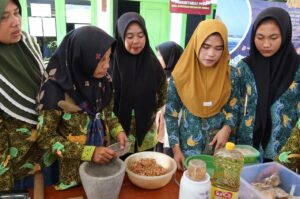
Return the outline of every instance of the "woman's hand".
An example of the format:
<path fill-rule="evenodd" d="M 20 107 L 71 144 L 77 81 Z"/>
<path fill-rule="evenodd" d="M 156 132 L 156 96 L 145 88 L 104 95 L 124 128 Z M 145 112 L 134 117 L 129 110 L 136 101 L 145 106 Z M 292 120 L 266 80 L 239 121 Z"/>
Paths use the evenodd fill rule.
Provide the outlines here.
<path fill-rule="evenodd" d="M 215 135 L 213 139 L 209 144 L 210 145 L 215 145 L 215 152 L 224 147 L 226 143 L 227 142 L 231 132 L 231 128 L 227 125 L 224 125 L 222 129 Z"/>
<path fill-rule="evenodd" d="M 172 148 L 174 156 L 174 160 L 176 161 L 177 165 L 177 169 L 183 171 L 184 171 L 185 168 L 184 164 L 185 158 L 179 146 L 180 145 L 174 145 L 176 146 Z"/>
<path fill-rule="evenodd" d="M 92 158 L 92 161 L 98 164 L 103 164 L 107 163 L 113 159 L 115 157 L 117 157 L 117 155 L 113 150 L 106 147 L 96 147 Z"/>
<path fill-rule="evenodd" d="M 117 136 L 117 141 L 120 142 L 120 148 L 122 151 L 125 147 L 125 144 L 128 140 L 126 133 L 124 131 L 120 132 Z"/>
<path fill-rule="evenodd" d="M 160 119 L 162 115 L 162 113 L 160 109 L 156 114 L 155 122 L 156 128 L 157 129 L 158 129 L 160 121 Z"/>

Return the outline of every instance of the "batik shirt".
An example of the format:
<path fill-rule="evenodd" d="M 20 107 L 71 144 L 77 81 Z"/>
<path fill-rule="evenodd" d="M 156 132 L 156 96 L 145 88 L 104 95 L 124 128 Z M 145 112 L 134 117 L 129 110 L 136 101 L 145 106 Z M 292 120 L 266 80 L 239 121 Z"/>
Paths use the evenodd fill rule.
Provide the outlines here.
<path fill-rule="evenodd" d="M 278 155 L 285 155 L 285 153 L 288 157 L 288 162 L 280 162 L 279 159 L 279 157 L 277 155 L 276 161 L 277 161 L 294 171 L 298 171 L 299 174 L 300 172 L 300 120 L 298 120 L 298 123 L 292 131 L 291 135 L 290 136 Z"/>
<path fill-rule="evenodd" d="M 239 84 L 237 82 L 237 73 L 236 69 L 232 67 L 231 72 L 232 89 L 230 98 L 221 111 L 217 114 L 208 118 L 201 118 L 192 114 L 184 105 L 179 97 L 172 76 L 169 82 L 165 115 L 165 118 L 167 129 L 169 136 L 170 147 L 173 148 L 178 143 L 185 157 L 197 154 L 202 154 L 205 148 L 209 143 L 211 139 L 224 125 L 228 125 L 232 130 L 235 126 L 237 121 L 239 88 L 238 89 Z M 181 117 L 178 124 L 178 116 L 181 109 L 182 113 Z"/>
<path fill-rule="evenodd" d="M 53 110 L 44 110 L 40 112 L 38 128 L 39 130 L 38 132 L 44 140 L 46 138 L 51 142 L 43 143 L 54 150 L 54 151 L 58 149 L 62 151 L 63 155 L 68 158 L 80 159 L 90 161 L 95 147 L 93 146 L 83 146 L 86 142 L 87 136 L 87 128 L 90 121 L 89 115 L 85 112 L 68 113 L 68 112 Z M 112 117 L 113 99 L 112 99 L 109 105 L 104 108 L 100 115 L 102 121 L 104 121 L 106 132 L 110 132 L 115 137 L 122 131 L 124 131 L 116 117 Z M 67 140 L 71 142 L 68 144 L 63 144 Z"/>
<path fill-rule="evenodd" d="M 39 170 L 41 166 L 46 165 L 43 163 L 49 163 L 47 158 L 43 159 L 45 151 L 40 150 L 36 142 L 38 136 L 36 131 L 37 115 L 35 111 L 35 105 L 34 96 L 30 96 L 21 92 L 21 91 L 16 85 L 17 80 L 27 86 L 27 83 L 21 75 L 23 70 L 27 73 L 25 63 L 32 63 L 33 69 L 36 63 L 36 72 L 39 71 L 41 77 L 44 70 L 43 60 L 37 43 L 35 38 L 24 32 L 22 32 L 22 39 L 18 44 L 8 45 L 3 45 L 9 53 L 15 52 L 8 49 L 15 49 L 15 45 L 19 45 L 24 50 L 18 52 L 21 60 L 8 60 L 14 62 L 24 64 L 24 66 L 18 72 L 14 73 L 15 81 L 9 81 L 4 74 L 7 70 L 0 74 L 2 83 L 1 86 L 1 93 L 0 128 L 0 191 L 9 191 L 13 189 L 15 180 L 18 180 Z M 37 74 L 31 74 L 32 81 L 38 79 Z M 27 89 L 38 89 L 40 82 L 36 81 L 36 88 L 30 87 Z M 5 62 L 1 64 L 10 64 Z"/>
<path fill-rule="evenodd" d="M 157 128 L 154 121 L 152 127 L 148 130 L 142 143 L 141 146 L 137 146 L 137 151 L 135 150 L 136 140 L 136 133 L 135 116 L 134 111 L 132 111 L 132 115 L 130 128 L 130 132 L 128 134 L 126 131 L 128 138 L 128 140 L 132 142 L 131 146 L 130 153 L 133 153 L 139 151 L 144 151 L 153 148 L 157 143 Z M 157 113 L 160 109 L 165 103 L 166 99 L 167 87 L 167 81 L 165 81 L 161 86 L 156 95 L 157 97 L 157 104 L 156 111 Z M 116 137 L 115 132 L 112 135 L 114 139 Z M 154 113 L 153 117 L 157 116 Z"/>
<path fill-rule="evenodd" d="M 52 149 L 51 153 L 59 157 L 60 163 L 60 184 L 57 189 L 65 189 L 77 185 L 80 181 L 78 170 L 81 160 L 86 161 L 91 161 L 96 146 L 86 146 L 87 134 L 88 126 L 90 122 L 90 117 L 86 112 L 80 111 L 71 113 L 69 112 L 54 110 L 41 110 L 39 117 L 38 132 L 39 136 L 38 143 L 45 149 Z M 109 131 L 111 135 L 117 136 L 122 131 L 124 131 L 116 117 L 112 117 L 113 104 L 113 97 L 110 103 L 100 113 L 100 117 L 104 124 L 104 128 L 106 128 L 107 138 L 110 138 Z"/>
<path fill-rule="evenodd" d="M 45 158 L 45 162 L 42 158 L 45 152 L 39 149 L 35 141 L 37 138 L 36 125 L 29 124 L 22 121 L 16 119 L 10 116 L 3 111 L 0 111 L 0 165 L 0 191 L 7 191 L 12 190 L 14 184 L 14 180 L 22 179 L 24 177 L 34 173 L 36 171 L 40 170 L 40 166 L 46 165 L 43 163 L 46 162 L 46 164 L 49 159 Z"/>
<path fill-rule="evenodd" d="M 262 157 L 269 159 L 274 159 L 289 137 L 293 128 L 298 120 L 300 108 L 300 83 L 300 65 L 295 75 L 294 80 L 291 84 L 288 90 L 285 91 L 271 106 L 271 115 L 272 123 L 271 136 L 269 141 L 264 151 L 261 146 L 259 150 L 260 150 Z M 244 61 L 240 61 L 238 65 L 238 72 L 241 92 L 240 103 L 240 112 L 239 125 L 237 135 L 237 143 L 240 144 L 253 145 L 253 134 L 254 126 L 256 115 L 256 110 L 257 100 L 258 96 L 254 77 L 252 72 L 248 65 Z"/>

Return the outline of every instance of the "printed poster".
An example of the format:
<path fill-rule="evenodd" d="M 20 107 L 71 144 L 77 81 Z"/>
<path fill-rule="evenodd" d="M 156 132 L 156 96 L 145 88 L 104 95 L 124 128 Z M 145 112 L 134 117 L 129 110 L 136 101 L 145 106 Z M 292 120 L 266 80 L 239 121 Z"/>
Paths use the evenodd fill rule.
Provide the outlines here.
<path fill-rule="evenodd" d="M 211 12 L 211 0 L 170 0 L 170 12 L 173 13 L 179 13 L 194 14 L 205 15 L 209 15 Z"/>
<path fill-rule="evenodd" d="M 231 57 L 231 64 L 236 65 L 239 60 L 247 56 L 250 48 L 250 38 L 252 27 L 253 22 L 257 15 L 264 9 L 270 7 L 280 7 L 287 10 L 290 14 L 293 28 L 292 33 L 292 41 L 299 55 L 300 53 L 300 7 L 296 5 L 293 1 L 283 2 L 277 1 L 255 0 L 218 0 L 217 6 L 216 17 L 223 21 L 226 25 L 228 29 L 229 41 L 228 40 Z"/>

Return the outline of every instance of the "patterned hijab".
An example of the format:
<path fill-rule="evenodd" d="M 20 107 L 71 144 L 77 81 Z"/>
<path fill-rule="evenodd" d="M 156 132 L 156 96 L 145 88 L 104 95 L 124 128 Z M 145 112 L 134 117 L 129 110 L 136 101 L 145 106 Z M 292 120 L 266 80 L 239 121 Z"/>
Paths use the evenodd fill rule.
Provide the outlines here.
<path fill-rule="evenodd" d="M 200 22 L 192 36 L 188 44 L 176 65 L 172 74 L 177 91 L 180 98 L 183 103 L 192 114 L 199 117 L 206 118 L 215 115 L 220 112 L 222 108 L 229 99 L 231 92 L 231 86 L 229 60 L 230 58 L 228 50 L 228 35 L 226 27 L 220 20 L 210 19 Z M 209 68 L 202 67 L 198 59 L 198 54 L 203 43 L 212 33 L 219 33 L 223 39 L 224 45 L 223 53 L 219 61 L 216 66 Z M 212 106 L 206 106 L 204 102 L 209 102 Z"/>
<path fill-rule="evenodd" d="M 172 41 L 168 41 L 163 43 L 162 43 L 157 46 L 156 45 L 156 50 L 159 51 L 166 65 L 166 68 L 164 68 L 164 71 L 168 79 L 170 77 L 173 70 L 174 70 L 175 66 L 183 51 L 183 48 L 179 45 L 176 43 Z"/>
<path fill-rule="evenodd" d="M 59 102 L 62 100 L 66 100 L 66 94 L 72 98 L 79 107 L 94 114 L 101 111 L 109 102 L 112 96 L 112 85 L 110 76 L 108 74 L 104 77 L 99 79 L 93 77 L 93 74 L 99 62 L 107 50 L 114 44 L 115 40 L 102 30 L 96 27 L 90 26 L 86 26 L 71 31 L 67 34 L 58 48 L 50 60 L 45 74 L 44 75 L 44 80 L 39 97 L 40 103 L 38 110 L 60 110 Z"/>
<path fill-rule="evenodd" d="M 44 69 L 41 56 L 38 45 L 36 43 L 30 36 L 23 32 L 22 39 L 18 42 L 13 44 L 8 44 L 0 43 L 0 107 L 2 111 L 17 119 L 30 124 L 37 124 L 36 102 L 35 100 L 41 80 L 42 74 Z M 0 0 L 0 17 L 2 17 L 4 11 L 9 1 L 10 0 Z M 18 0 L 14 0 L 12 1 L 19 9 L 21 14 L 21 8 Z"/>
<path fill-rule="evenodd" d="M 99 114 L 110 101 L 112 96 L 112 80 L 108 73 L 103 77 L 98 79 L 93 77 L 93 74 L 99 62 L 110 47 L 113 47 L 115 40 L 102 30 L 96 27 L 90 26 L 86 26 L 74 30 L 68 33 L 50 60 L 45 74 L 44 75 L 44 81 L 39 94 L 38 99 L 40 103 L 38 106 L 38 110 L 63 110 L 70 113 L 74 112 L 83 111 L 87 113 L 90 117 L 90 122 L 88 126 L 88 135 L 86 145 L 94 145 L 99 146 L 103 145 L 105 130 Z"/>
<path fill-rule="evenodd" d="M 146 134 L 153 124 L 156 110 L 156 95 L 159 88 L 166 79 L 161 66 L 149 44 L 149 40 L 144 20 L 138 13 L 129 12 L 122 15 L 118 20 L 116 29 L 117 47 L 114 55 L 113 70 L 113 80 L 115 91 L 115 106 L 114 111 L 123 127 L 128 134 L 130 128 L 132 112 L 134 109 L 136 126 L 136 133 L 138 144 L 141 145 Z M 146 43 L 144 48 L 140 54 L 136 55 L 130 54 L 126 49 L 124 44 L 125 40 L 125 34 L 128 27 L 133 22 L 138 23 L 145 35 L 146 39 Z"/>
<path fill-rule="evenodd" d="M 297 53 L 291 41 L 292 35 L 292 26 L 290 17 L 287 11 L 281 8 L 273 7 L 264 10 L 258 15 L 253 25 L 251 37 L 251 48 L 249 56 L 243 60 L 250 66 L 255 78 L 258 95 L 258 99 L 256 111 L 256 117 L 254 127 L 253 143 L 254 147 L 258 148 L 261 143 L 264 149 L 267 146 L 271 133 L 272 126 L 270 109 L 273 103 L 287 90 L 294 79 L 295 74 L 300 62 L 300 57 Z M 282 41 L 280 49 L 271 57 L 267 58 L 262 56 L 256 47 L 254 42 L 256 31 L 260 24 L 264 21 L 272 18 L 278 25 L 281 31 Z"/>

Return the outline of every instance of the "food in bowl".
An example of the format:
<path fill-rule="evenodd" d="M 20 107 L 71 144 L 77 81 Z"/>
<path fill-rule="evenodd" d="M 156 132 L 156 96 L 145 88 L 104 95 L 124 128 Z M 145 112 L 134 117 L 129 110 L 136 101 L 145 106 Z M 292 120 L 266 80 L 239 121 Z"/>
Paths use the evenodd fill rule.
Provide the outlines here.
<path fill-rule="evenodd" d="M 141 188 L 148 189 L 157 189 L 162 187 L 169 183 L 177 169 L 177 166 L 175 160 L 165 154 L 157 152 L 146 151 L 144 152 L 140 152 L 133 154 L 129 156 L 125 159 L 126 171 L 128 177 L 131 182 L 135 185 Z M 148 159 L 154 159 L 159 166 L 163 167 L 166 171 L 166 173 L 161 175 L 155 176 L 150 176 L 140 175 L 136 173 L 133 172 L 130 168 L 130 167 L 133 163 L 142 159 Z"/>
<path fill-rule="evenodd" d="M 152 158 L 142 158 L 142 159 L 135 161 L 134 160 L 130 166 L 129 164 L 129 169 L 135 173 L 140 175 L 147 176 L 159 176 L 164 174 L 167 172 L 165 168 L 156 163 L 156 160 Z"/>

